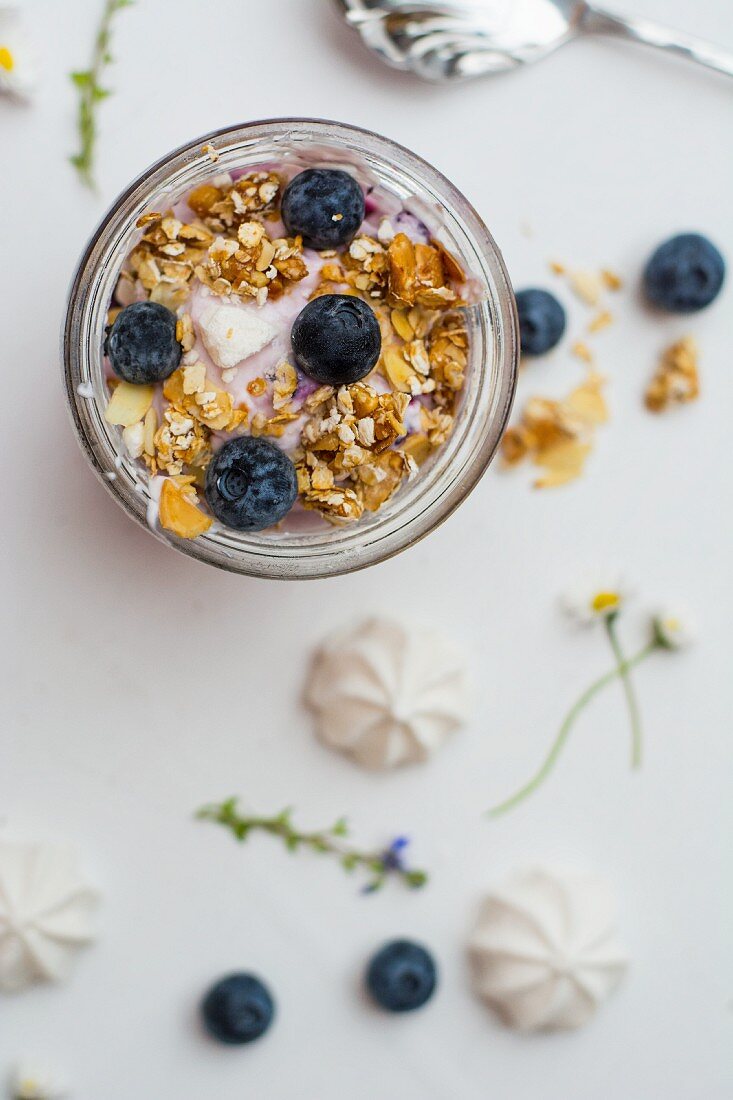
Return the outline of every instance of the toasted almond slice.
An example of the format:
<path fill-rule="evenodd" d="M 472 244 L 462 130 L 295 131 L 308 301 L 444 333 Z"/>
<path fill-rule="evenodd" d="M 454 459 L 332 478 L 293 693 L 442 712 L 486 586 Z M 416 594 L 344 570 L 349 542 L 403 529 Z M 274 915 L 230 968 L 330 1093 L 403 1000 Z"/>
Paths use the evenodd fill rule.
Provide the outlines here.
<path fill-rule="evenodd" d="M 125 427 L 135 424 L 143 419 L 152 405 L 155 391 L 154 387 L 149 385 L 134 385 L 121 380 L 113 392 L 104 415 L 108 423 Z"/>
<path fill-rule="evenodd" d="M 601 278 L 593 272 L 580 270 L 571 274 L 570 281 L 571 287 L 577 297 L 590 306 L 598 306 L 601 297 L 602 289 L 602 285 Z"/>
<path fill-rule="evenodd" d="M 396 348 L 388 346 L 384 349 L 383 358 L 384 367 L 388 378 L 393 387 L 400 392 L 407 393 L 412 393 L 412 383 L 416 376 L 412 367 L 405 360 L 400 351 Z"/>
<path fill-rule="evenodd" d="M 268 239 L 262 240 L 261 252 L 256 264 L 256 270 L 260 272 L 265 272 L 270 266 L 274 258 L 276 249 L 274 244 Z"/>
<path fill-rule="evenodd" d="M 613 323 L 613 316 L 609 310 L 601 310 L 591 322 L 588 327 L 588 331 L 591 333 L 595 333 L 601 331 Z"/>
<path fill-rule="evenodd" d="M 534 462 L 544 470 L 545 474 L 534 482 L 536 488 L 548 488 L 560 486 L 576 479 L 582 474 L 585 462 L 591 450 L 591 445 L 573 440 L 569 440 L 558 444 L 541 452 L 535 456 Z"/>
<path fill-rule="evenodd" d="M 408 436 L 401 445 L 400 449 L 411 457 L 420 466 L 426 461 L 433 449 L 427 436 L 422 433 L 417 433 Z"/>
<path fill-rule="evenodd" d="M 570 410 L 587 422 L 593 424 L 601 424 L 608 421 L 608 408 L 602 393 L 602 389 L 605 379 L 597 373 L 592 373 L 586 382 L 571 392 L 566 400 L 566 404 Z"/>
<path fill-rule="evenodd" d="M 402 339 L 407 342 L 411 341 L 415 335 L 407 315 L 404 311 L 396 309 L 392 309 L 390 317 L 393 328 Z"/>
<path fill-rule="evenodd" d="M 143 449 L 145 454 L 151 457 L 155 456 L 155 448 L 154 439 L 158 424 L 157 412 L 152 405 L 145 416 L 144 422 L 143 439 Z"/>
<path fill-rule="evenodd" d="M 449 278 L 457 282 L 462 283 L 466 282 L 466 275 L 461 265 L 454 255 L 437 239 L 431 239 L 430 243 L 439 253 L 441 257 L 445 271 Z"/>
<path fill-rule="evenodd" d="M 623 282 L 620 276 L 614 272 L 608 269 L 604 269 L 601 273 L 601 277 L 605 286 L 610 290 L 615 292 L 621 289 L 623 285 Z"/>
<path fill-rule="evenodd" d="M 537 489 L 542 489 L 558 487 L 568 484 L 580 476 L 582 469 L 574 470 L 564 470 L 551 470 L 541 477 L 535 480 L 533 487 Z"/>
<path fill-rule="evenodd" d="M 593 352 L 591 350 L 585 342 L 579 340 L 574 343 L 571 348 L 571 352 L 578 358 L 588 364 L 592 364 L 594 360 Z"/>
<path fill-rule="evenodd" d="M 212 525 L 212 520 L 201 512 L 195 505 L 185 498 L 181 489 L 170 479 L 166 479 L 163 484 L 160 497 L 159 508 L 159 518 L 162 527 L 185 539 L 193 539 L 206 532 Z"/>

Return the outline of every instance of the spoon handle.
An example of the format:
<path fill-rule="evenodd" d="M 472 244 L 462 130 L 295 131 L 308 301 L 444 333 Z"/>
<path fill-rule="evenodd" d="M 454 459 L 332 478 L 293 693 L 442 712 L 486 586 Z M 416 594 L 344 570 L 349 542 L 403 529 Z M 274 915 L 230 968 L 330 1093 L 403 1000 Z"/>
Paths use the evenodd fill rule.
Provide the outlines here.
<path fill-rule="evenodd" d="M 696 37 L 669 30 L 655 23 L 643 19 L 623 18 L 594 7 L 586 6 L 582 16 L 579 29 L 583 33 L 604 33 L 661 49 L 696 62 L 726 75 L 733 76 L 733 54 Z"/>

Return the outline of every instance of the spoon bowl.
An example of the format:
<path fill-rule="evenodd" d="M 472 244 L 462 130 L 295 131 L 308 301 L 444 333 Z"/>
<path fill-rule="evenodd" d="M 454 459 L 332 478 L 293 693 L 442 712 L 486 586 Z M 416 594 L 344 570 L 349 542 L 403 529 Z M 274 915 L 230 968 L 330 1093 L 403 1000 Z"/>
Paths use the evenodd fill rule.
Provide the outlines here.
<path fill-rule="evenodd" d="M 666 30 L 645 20 L 623 19 L 599 9 L 582 0 L 406 0 L 336 0 L 349 23 L 358 30 L 367 46 L 393 67 L 414 72 L 423 78 L 435 82 L 459 80 L 485 74 L 509 71 L 542 58 L 578 36 L 593 33 L 609 34 L 669 51 L 729 75 L 733 75 L 733 57 L 701 40 Z"/>

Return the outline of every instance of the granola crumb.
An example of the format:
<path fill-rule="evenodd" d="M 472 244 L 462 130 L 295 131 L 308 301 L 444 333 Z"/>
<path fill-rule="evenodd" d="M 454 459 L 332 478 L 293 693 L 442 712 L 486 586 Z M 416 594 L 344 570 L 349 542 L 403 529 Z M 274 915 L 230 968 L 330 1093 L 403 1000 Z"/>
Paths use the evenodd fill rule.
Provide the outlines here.
<path fill-rule="evenodd" d="M 613 292 L 619 291 L 623 286 L 623 282 L 620 276 L 614 272 L 608 269 L 603 269 L 601 272 L 601 276 L 604 286 L 609 290 Z"/>
<path fill-rule="evenodd" d="M 247 385 L 247 390 L 250 395 L 254 397 L 260 397 L 266 392 L 266 383 L 265 379 L 261 377 L 257 377 L 249 382 Z"/>
<path fill-rule="evenodd" d="M 593 353 L 586 343 L 582 341 L 577 341 L 572 345 L 571 350 L 572 354 L 586 363 L 590 365 L 594 362 L 594 357 Z"/>
<path fill-rule="evenodd" d="M 697 399 L 700 393 L 699 372 L 698 367 L 699 351 L 695 340 L 689 335 L 670 346 L 663 352 L 659 365 L 646 390 L 644 397 L 646 408 L 655 413 L 663 412 L 673 405 L 689 403 Z"/>
<path fill-rule="evenodd" d="M 601 310 L 595 317 L 588 326 L 589 333 L 596 333 L 601 331 L 609 326 L 613 323 L 613 316 L 609 310 Z"/>
<path fill-rule="evenodd" d="M 590 306 L 597 307 L 600 301 L 602 292 L 602 283 L 600 277 L 592 272 L 579 270 L 570 274 L 570 285 L 572 290 L 581 301 Z"/>

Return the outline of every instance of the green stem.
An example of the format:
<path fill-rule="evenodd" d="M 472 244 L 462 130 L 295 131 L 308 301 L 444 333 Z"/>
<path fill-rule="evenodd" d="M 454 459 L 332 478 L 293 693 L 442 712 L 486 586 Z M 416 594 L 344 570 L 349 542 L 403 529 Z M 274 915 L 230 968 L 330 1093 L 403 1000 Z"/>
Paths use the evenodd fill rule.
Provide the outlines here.
<path fill-rule="evenodd" d="M 72 73 L 71 78 L 77 89 L 79 97 L 77 117 L 77 125 L 79 136 L 79 150 L 70 159 L 85 185 L 91 188 L 95 187 L 94 173 L 95 148 L 97 136 L 96 106 L 110 94 L 101 84 L 102 74 L 112 60 L 109 50 L 113 18 L 118 11 L 131 5 L 134 0 L 105 0 L 101 20 L 96 34 L 90 68 L 86 70 Z"/>
<path fill-rule="evenodd" d="M 497 817 L 512 809 L 541 786 L 553 769 L 563 749 L 575 720 L 595 696 L 618 676 L 622 676 L 632 668 L 639 664 L 658 647 L 657 641 L 652 641 L 633 657 L 624 661 L 592 683 L 580 697 L 567 714 L 551 747 L 541 766 L 532 778 L 511 797 L 489 811 L 488 816 Z"/>
<path fill-rule="evenodd" d="M 605 619 L 606 630 L 617 664 L 618 672 L 623 686 L 631 727 L 632 742 L 631 753 L 631 768 L 640 768 L 642 757 L 642 735 L 640 715 L 638 704 L 626 661 L 616 631 L 616 615 L 611 615 Z"/>

